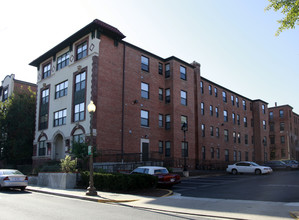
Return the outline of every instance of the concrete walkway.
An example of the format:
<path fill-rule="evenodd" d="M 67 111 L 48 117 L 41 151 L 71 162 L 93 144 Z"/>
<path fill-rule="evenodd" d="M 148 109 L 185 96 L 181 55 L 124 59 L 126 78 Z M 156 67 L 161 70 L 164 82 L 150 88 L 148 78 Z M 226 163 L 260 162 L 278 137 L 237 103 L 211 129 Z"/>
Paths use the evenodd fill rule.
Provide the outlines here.
<path fill-rule="evenodd" d="M 190 215 L 190 218 L 203 217 L 209 217 L 212 219 L 248 219 L 253 220 L 298 219 L 297 214 L 299 217 L 299 203 L 266 202 L 256 201 L 236 200 L 216 199 L 202 198 L 184 197 L 179 194 L 166 191 L 164 197 L 154 197 L 125 194 L 105 192 L 98 191 L 98 196 L 85 196 L 86 190 L 78 189 L 70 189 L 64 190 L 32 186 L 28 186 L 26 190 L 72 198 L 104 203 L 111 203 L 142 209 L 153 210 L 161 212 L 169 212 L 173 214 L 186 214 Z"/>

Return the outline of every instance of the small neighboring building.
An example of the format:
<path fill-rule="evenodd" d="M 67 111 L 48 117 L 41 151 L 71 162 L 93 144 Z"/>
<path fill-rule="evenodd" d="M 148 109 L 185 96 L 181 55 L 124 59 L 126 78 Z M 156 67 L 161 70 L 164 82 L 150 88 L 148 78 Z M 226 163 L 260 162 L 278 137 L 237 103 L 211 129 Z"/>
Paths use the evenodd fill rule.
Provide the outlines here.
<path fill-rule="evenodd" d="M 294 112 L 292 107 L 288 105 L 277 106 L 269 108 L 269 121 L 270 131 L 269 135 L 270 139 L 270 149 L 271 153 L 269 158 L 273 160 L 288 159 L 292 159 L 299 160 L 299 115 Z"/>
<path fill-rule="evenodd" d="M 7 75 L 2 81 L 0 89 L 0 101 L 4 102 L 6 100 L 16 91 L 18 91 L 27 92 L 29 88 L 34 92 L 38 91 L 37 90 L 37 85 L 32 83 L 27 82 L 15 79 L 15 74 L 10 74 L 12 75 Z"/>

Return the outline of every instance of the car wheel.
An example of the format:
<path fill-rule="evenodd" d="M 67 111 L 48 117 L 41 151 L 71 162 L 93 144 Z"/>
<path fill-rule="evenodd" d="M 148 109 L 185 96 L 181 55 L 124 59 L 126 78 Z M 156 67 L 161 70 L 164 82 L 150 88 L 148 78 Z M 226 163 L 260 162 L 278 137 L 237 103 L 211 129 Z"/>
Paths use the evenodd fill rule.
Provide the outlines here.
<path fill-rule="evenodd" d="M 234 170 L 233 168 L 232 173 L 234 175 L 238 174 L 238 172 L 235 168 Z"/>
<path fill-rule="evenodd" d="M 24 186 L 19 188 L 22 190 L 20 191 L 24 191 L 26 187 Z"/>
<path fill-rule="evenodd" d="M 261 170 L 260 169 L 256 169 L 255 172 L 256 175 L 260 175 L 261 174 Z"/>

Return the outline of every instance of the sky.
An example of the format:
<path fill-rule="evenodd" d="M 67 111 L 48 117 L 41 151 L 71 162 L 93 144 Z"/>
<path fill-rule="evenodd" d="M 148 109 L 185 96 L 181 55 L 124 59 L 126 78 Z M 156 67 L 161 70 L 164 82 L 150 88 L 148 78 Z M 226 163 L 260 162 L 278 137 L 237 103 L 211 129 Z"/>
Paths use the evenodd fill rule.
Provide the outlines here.
<path fill-rule="evenodd" d="M 211 1 L 203 0 L 50 0 L 20 0 L 8 1 L 0 0 L 1 9 L 0 18 L 0 39 L 2 43 L 0 47 L 0 59 L 1 63 L 0 80 L 13 73 L 16 79 L 34 83 L 37 83 L 37 69 L 28 64 L 52 48 L 77 31 L 96 19 L 101 20 L 117 28 L 127 37 L 123 40 L 164 58 L 175 56 L 189 63 L 196 61 L 201 64 L 201 75 L 206 78 L 252 100 L 260 99 L 269 103 L 268 107 L 273 107 L 276 101 L 278 106 L 287 104 L 293 107 L 293 111 L 299 114 L 299 53 L 299 28 L 284 31 L 276 38 L 275 33 L 279 25 L 276 21 L 283 17 L 280 12 L 264 11 L 269 2 L 265 0 L 215 0 Z"/>

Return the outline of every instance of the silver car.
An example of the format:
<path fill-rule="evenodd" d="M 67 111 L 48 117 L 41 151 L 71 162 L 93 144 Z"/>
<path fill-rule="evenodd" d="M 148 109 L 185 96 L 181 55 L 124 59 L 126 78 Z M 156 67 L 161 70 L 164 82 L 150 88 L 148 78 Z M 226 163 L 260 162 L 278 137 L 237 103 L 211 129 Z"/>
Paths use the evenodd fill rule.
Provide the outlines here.
<path fill-rule="evenodd" d="M 0 189 L 3 188 L 20 188 L 23 192 L 28 185 L 28 177 L 19 171 L 18 170 L 10 169 L 0 169 Z"/>

